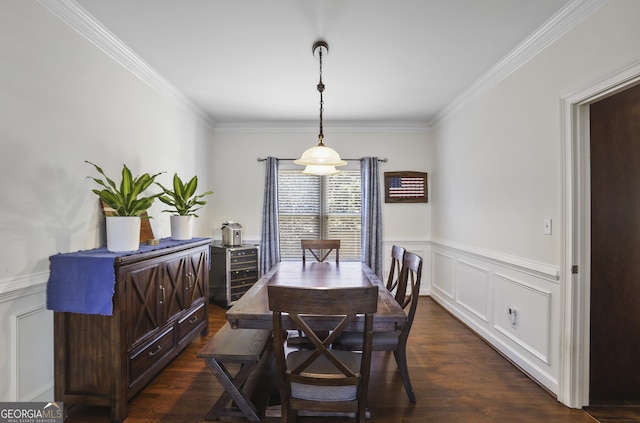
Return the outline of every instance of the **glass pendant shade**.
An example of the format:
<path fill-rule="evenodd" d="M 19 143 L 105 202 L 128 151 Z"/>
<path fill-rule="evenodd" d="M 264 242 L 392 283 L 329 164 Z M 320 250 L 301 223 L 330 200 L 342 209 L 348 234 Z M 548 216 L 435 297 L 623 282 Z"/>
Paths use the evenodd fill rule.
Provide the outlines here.
<path fill-rule="evenodd" d="M 329 175 L 339 173 L 339 170 L 336 169 L 335 166 L 323 165 L 307 165 L 302 173 L 305 174 L 318 175 L 322 176 L 323 175 Z"/>
<path fill-rule="evenodd" d="M 346 165 L 348 162 L 342 160 L 337 152 L 331 148 L 327 147 L 320 142 L 317 146 L 307 149 L 300 158 L 294 161 L 295 164 L 309 166 L 307 165 L 318 166 L 339 166 Z"/>

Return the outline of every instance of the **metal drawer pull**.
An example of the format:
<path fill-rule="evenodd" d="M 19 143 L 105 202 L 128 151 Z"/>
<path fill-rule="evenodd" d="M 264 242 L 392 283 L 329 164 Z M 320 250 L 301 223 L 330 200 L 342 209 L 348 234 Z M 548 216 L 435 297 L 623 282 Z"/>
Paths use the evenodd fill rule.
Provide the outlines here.
<path fill-rule="evenodd" d="M 149 354 L 147 354 L 151 357 L 154 356 L 159 352 L 160 352 L 162 348 L 161 345 L 158 345 L 157 349 L 154 351 L 149 352 Z"/>
<path fill-rule="evenodd" d="M 192 317 L 188 322 L 191 324 L 192 324 L 198 321 L 198 316 L 196 315 Z"/>
<path fill-rule="evenodd" d="M 162 291 L 162 295 L 160 303 L 163 304 L 165 301 L 165 288 L 162 286 L 160 286 L 160 288 Z"/>

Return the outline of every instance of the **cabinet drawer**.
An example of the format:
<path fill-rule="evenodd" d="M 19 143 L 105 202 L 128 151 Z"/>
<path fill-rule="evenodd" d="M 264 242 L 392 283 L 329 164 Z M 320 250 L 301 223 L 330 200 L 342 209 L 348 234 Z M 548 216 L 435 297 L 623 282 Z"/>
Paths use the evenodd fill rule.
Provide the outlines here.
<path fill-rule="evenodd" d="M 179 342 L 181 341 L 191 333 L 200 327 L 202 323 L 206 320 L 205 311 L 205 305 L 206 304 L 202 303 L 194 310 L 182 318 L 178 322 L 178 338 Z"/>
<path fill-rule="evenodd" d="M 171 353 L 175 345 L 174 338 L 174 333 L 173 326 L 166 329 L 154 342 L 132 351 L 129 355 L 130 377 L 130 384 L 132 384 L 150 370 L 168 354 Z"/>

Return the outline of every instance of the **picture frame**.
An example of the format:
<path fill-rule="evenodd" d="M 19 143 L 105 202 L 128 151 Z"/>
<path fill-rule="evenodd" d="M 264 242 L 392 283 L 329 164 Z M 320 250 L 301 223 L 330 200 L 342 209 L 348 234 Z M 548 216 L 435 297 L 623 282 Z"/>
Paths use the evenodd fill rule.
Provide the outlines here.
<path fill-rule="evenodd" d="M 385 198 L 385 203 L 428 203 L 428 198 L 427 173 L 423 172 L 405 171 L 398 171 L 396 172 L 384 172 Z"/>

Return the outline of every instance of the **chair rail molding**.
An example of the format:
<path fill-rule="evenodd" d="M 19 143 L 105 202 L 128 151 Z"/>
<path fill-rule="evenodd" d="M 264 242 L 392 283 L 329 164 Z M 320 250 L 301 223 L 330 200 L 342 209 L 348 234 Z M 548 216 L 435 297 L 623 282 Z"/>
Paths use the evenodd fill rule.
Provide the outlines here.
<path fill-rule="evenodd" d="M 519 257 L 508 255 L 493 251 L 451 242 L 439 240 L 431 240 L 431 246 L 454 251 L 486 260 L 509 267 L 513 267 L 523 272 L 557 283 L 559 283 L 560 277 L 560 270 L 558 266 L 542 263 Z"/>
<path fill-rule="evenodd" d="M 14 278 L 10 278 L 0 281 L 0 303 L 7 301 L 11 301 L 24 296 L 37 292 L 46 290 L 46 286 L 49 276 L 49 271 L 44 271 L 27 275 L 21 275 Z"/>

